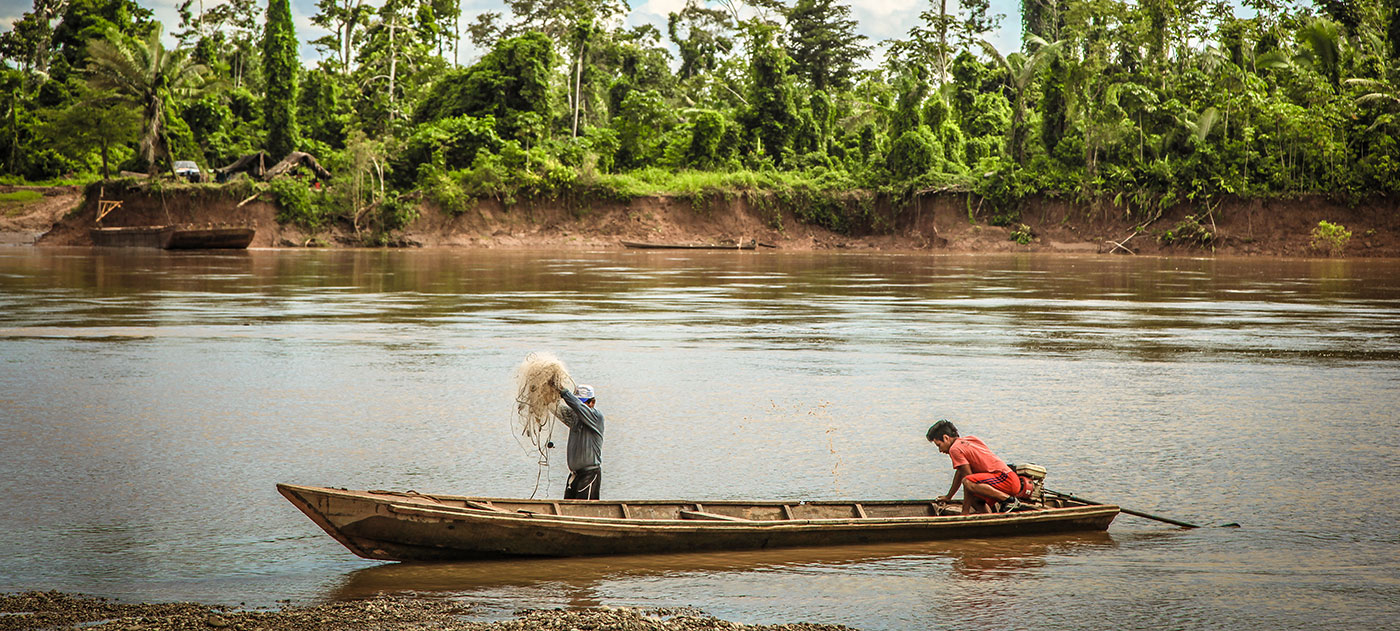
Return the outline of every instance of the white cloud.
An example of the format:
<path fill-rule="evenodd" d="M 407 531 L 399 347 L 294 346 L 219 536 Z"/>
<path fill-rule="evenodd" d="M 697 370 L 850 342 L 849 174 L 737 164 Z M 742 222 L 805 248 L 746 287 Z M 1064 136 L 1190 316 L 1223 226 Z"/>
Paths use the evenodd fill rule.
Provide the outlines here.
<path fill-rule="evenodd" d="M 859 11 L 872 16 L 886 16 L 890 15 L 911 16 L 916 21 L 919 13 L 929 6 L 926 2 L 922 2 L 918 0 L 850 0 L 849 4 L 854 12 Z M 876 26 L 863 24 L 861 26 Z M 949 10 L 954 10 L 950 5 Z"/>
<path fill-rule="evenodd" d="M 670 13 L 675 12 L 680 12 L 685 6 L 687 0 L 647 0 L 646 2 L 633 8 L 634 15 L 638 13 L 646 15 L 661 16 L 664 24 L 665 17 Z"/>

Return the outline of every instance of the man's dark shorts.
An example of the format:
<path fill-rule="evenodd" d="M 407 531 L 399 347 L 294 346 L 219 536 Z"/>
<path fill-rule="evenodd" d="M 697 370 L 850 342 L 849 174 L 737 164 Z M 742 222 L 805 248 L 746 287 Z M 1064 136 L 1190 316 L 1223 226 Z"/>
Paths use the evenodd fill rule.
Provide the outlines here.
<path fill-rule="evenodd" d="M 601 467 L 591 467 L 570 474 L 564 497 L 566 499 L 598 500 L 601 481 Z"/>

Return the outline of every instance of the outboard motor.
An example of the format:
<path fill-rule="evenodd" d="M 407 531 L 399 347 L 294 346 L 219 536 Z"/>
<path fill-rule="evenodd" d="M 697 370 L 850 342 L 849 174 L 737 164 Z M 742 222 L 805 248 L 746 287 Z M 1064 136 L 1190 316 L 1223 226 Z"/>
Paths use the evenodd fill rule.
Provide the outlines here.
<path fill-rule="evenodd" d="M 1044 467 L 1030 463 L 1012 464 L 1008 466 L 1020 477 L 1031 484 L 1031 491 L 1028 496 L 1032 502 L 1039 503 L 1043 503 L 1044 485 L 1044 481 L 1047 471 Z"/>

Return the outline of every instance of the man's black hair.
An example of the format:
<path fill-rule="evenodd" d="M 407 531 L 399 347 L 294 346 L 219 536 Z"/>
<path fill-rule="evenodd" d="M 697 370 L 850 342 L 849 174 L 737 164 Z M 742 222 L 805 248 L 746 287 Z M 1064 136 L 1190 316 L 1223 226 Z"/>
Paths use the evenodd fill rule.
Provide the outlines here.
<path fill-rule="evenodd" d="M 926 435 L 928 441 L 931 442 L 946 436 L 959 437 L 958 429 L 949 421 L 944 419 L 938 421 L 929 428 Z"/>

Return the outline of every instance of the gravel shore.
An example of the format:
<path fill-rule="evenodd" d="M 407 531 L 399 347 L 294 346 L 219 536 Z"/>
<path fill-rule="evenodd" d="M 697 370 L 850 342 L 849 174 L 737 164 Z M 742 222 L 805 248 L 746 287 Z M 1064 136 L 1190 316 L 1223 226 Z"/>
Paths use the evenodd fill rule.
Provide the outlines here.
<path fill-rule="evenodd" d="M 846 626 L 802 623 L 774 625 L 748 625 L 721 620 L 692 609 L 666 609 L 598 608 L 571 610 L 530 610 L 517 612 L 514 619 L 496 622 L 477 622 L 466 620 L 473 612 L 470 605 L 439 599 L 381 595 L 370 599 L 309 606 L 286 606 L 278 610 L 248 610 L 192 603 L 127 604 L 99 598 L 56 592 L 26 592 L 0 595 L 0 631 L 27 631 L 77 629 L 96 631 L 380 631 L 579 631 L 583 630 L 708 631 L 715 630 L 774 631 L 827 631 L 850 630 Z"/>

